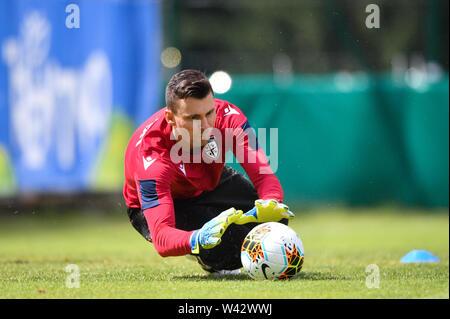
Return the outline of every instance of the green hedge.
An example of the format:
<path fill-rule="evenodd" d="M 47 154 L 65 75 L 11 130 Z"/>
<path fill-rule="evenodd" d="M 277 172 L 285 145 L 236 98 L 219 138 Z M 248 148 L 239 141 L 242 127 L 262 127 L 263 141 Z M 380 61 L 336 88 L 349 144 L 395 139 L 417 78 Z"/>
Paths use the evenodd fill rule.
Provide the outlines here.
<path fill-rule="evenodd" d="M 278 128 L 278 169 L 276 173 L 283 186 L 286 201 L 300 203 L 342 203 L 362 205 L 380 203 L 398 203 L 417 206 L 449 206 L 449 81 L 448 74 L 438 81 L 425 83 L 414 88 L 403 82 L 398 83 L 389 75 L 335 74 L 331 75 L 297 76 L 279 84 L 270 76 L 234 75 L 232 88 L 227 93 L 215 96 L 229 101 L 243 110 L 254 128 Z M 265 153 L 270 153 L 268 146 Z"/>

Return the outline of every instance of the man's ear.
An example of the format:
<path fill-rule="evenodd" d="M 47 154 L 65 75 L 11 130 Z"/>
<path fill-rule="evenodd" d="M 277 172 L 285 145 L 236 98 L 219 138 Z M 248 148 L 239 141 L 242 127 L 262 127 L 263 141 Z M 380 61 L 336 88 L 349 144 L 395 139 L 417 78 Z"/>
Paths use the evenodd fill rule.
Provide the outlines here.
<path fill-rule="evenodd" d="M 167 123 L 172 126 L 174 126 L 176 124 L 174 120 L 174 115 L 172 111 L 167 108 L 164 113 L 165 118 Z"/>

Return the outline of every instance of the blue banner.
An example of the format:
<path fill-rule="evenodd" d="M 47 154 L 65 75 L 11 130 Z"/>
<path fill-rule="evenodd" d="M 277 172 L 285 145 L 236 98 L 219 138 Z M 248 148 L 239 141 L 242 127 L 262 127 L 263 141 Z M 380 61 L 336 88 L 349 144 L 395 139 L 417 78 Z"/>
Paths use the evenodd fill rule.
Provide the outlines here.
<path fill-rule="evenodd" d="M 93 173 L 98 165 L 100 151 L 108 140 L 114 114 L 121 114 L 135 124 L 141 123 L 160 106 L 160 5 L 158 1 L 147 0 L 135 1 L 111 0 L 60 1 L 56 0 L 39 1 L 33 0 L 1 0 L 0 5 L 0 151 L 0 155 L 6 151 L 15 180 L 15 187 L 20 191 L 64 191 L 83 190 L 89 187 Z"/>

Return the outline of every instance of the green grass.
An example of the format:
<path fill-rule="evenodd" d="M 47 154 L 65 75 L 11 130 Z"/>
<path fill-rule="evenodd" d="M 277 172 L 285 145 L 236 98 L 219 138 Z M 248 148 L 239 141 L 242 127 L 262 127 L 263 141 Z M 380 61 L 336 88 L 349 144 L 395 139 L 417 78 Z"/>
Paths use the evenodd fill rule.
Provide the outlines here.
<path fill-rule="evenodd" d="M 449 298 L 449 224 L 448 211 L 433 213 L 426 211 L 403 211 L 392 208 L 372 209 L 328 209 L 304 213 L 297 211 L 296 221 L 290 224 L 298 233 L 304 242 L 306 253 L 305 263 L 301 275 L 297 279 L 279 282 L 250 280 L 246 275 L 220 278 L 207 276 L 196 263 L 185 257 L 161 258 L 155 251 L 129 224 L 126 216 L 93 216 L 86 214 L 60 217 L 32 215 L 26 216 L 16 215 L 0 220 L 0 298 Z M 426 249 L 441 258 L 440 263 L 404 264 L 399 262 L 400 258 L 412 249 Z M 64 269 L 69 264 L 77 264 L 80 270 L 80 288 L 66 288 L 66 279 L 69 274 Z M 366 267 L 370 264 L 377 264 L 380 272 L 379 288 L 366 288 Z"/>

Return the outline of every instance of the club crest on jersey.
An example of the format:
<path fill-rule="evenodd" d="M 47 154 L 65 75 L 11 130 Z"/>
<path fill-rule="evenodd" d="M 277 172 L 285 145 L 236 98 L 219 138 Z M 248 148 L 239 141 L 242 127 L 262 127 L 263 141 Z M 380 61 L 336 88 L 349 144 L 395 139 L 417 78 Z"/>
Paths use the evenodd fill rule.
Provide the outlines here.
<path fill-rule="evenodd" d="M 213 160 L 214 160 L 218 159 L 219 155 L 219 149 L 218 144 L 214 136 L 211 136 L 207 144 L 205 146 L 203 150 L 203 154 Z"/>

